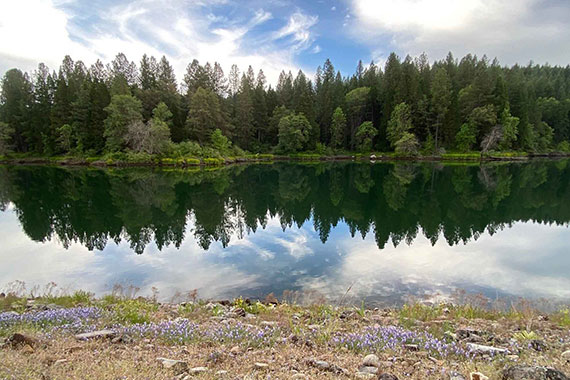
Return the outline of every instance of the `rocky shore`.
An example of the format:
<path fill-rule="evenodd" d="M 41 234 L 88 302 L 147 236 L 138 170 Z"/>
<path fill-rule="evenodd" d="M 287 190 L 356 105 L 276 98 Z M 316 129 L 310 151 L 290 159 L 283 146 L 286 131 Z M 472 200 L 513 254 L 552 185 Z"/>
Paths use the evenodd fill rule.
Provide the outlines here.
<path fill-rule="evenodd" d="M 570 319 L 567 308 L 549 315 L 532 310 L 502 312 L 485 310 L 468 305 L 409 305 L 399 309 L 368 309 L 322 305 L 300 306 L 275 302 L 253 302 L 241 299 L 217 302 L 194 301 L 175 304 L 161 304 L 153 300 L 108 297 L 98 300 L 83 297 L 60 299 L 14 299 L 8 303 L 5 294 L 0 301 L 0 378 L 5 379 L 285 379 L 426 379 L 473 380 L 496 379 L 512 380 L 533 379 L 539 380 L 566 379 L 570 371 Z"/>

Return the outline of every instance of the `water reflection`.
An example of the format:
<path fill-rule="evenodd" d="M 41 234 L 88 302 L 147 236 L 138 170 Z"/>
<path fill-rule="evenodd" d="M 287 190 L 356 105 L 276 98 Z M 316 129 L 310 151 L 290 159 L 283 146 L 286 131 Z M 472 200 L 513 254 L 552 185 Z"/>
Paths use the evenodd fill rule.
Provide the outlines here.
<path fill-rule="evenodd" d="M 1 216 L 0 284 L 19 279 L 35 284 L 52 281 L 102 293 L 116 283 L 131 283 L 148 290 L 155 285 L 166 296 L 177 290 L 199 289 L 201 296 L 219 298 L 242 294 L 256 296 L 288 289 L 316 290 L 334 299 L 354 283 L 352 296 L 391 303 L 400 303 L 404 294 L 449 293 L 458 287 L 489 294 L 557 297 L 570 299 L 570 259 L 568 254 L 570 174 L 567 161 L 476 166 L 420 164 L 329 164 L 303 165 L 287 164 L 244 166 L 191 172 L 141 169 L 110 170 L 31 167 L 0 167 L 0 202 L 6 211 Z"/>

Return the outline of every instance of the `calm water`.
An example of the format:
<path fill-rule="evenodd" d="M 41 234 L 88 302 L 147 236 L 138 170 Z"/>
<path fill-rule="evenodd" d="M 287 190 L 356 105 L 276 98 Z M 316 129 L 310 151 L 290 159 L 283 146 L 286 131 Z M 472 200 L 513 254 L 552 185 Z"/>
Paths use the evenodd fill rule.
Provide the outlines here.
<path fill-rule="evenodd" d="M 110 291 L 115 284 L 139 286 L 141 294 L 149 294 L 154 286 L 164 299 L 196 288 L 200 297 L 221 299 L 239 295 L 261 297 L 271 292 L 280 297 L 284 291 L 332 300 L 340 298 L 350 286 L 351 300 L 398 305 L 408 297 L 447 296 L 461 289 L 493 297 L 544 297 L 568 302 L 570 298 L 570 164 L 568 160 L 514 164 L 462 165 L 423 164 L 343 163 L 251 165 L 208 170 L 101 169 L 6 166 L 0 168 L 0 289 L 17 280 L 24 281 L 29 288 L 55 281 L 60 288 L 83 289 L 100 294 Z"/>

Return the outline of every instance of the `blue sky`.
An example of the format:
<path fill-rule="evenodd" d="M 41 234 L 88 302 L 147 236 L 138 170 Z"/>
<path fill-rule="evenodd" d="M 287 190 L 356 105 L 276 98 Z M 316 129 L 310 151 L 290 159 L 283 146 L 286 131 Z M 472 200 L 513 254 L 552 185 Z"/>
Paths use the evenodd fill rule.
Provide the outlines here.
<path fill-rule="evenodd" d="M 432 60 L 443 58 L 450 50 L 459 58 L 468 52 L 497 58 L 504 64 L 536 62 L 563 65 L 570 63 L 570 51 L 567 47 L 570 40 L 570 2 L 563 0 L 321 0 L 310 1 L 290 0 L 240 1 L 236 0 L 20 0 L 0 2 L 0 75 L 13 66 L 32 71 L 41 61 L 56 69 L 66 53 L 90 65 L 98 58 L 108 63 L 118 52 L 124 52 L 129 59 L 138 63 L 143 53 L 158 56 L 167 55 L 180 80 L 191 59 L 197 58 L 201 63 L 219 61 L 227 73 L 234 62 L 244 71 L 251 64 L 256 72 L 262 67 L 272 83 L 282 69 L 296 71 L 301 68 L 311 76 L 327 57 L 346 75 L 353 73 L 359 58 L 368 64 L 372 59 L 381 64 L 391 51 L 416 56 L 425 51 Z"/>

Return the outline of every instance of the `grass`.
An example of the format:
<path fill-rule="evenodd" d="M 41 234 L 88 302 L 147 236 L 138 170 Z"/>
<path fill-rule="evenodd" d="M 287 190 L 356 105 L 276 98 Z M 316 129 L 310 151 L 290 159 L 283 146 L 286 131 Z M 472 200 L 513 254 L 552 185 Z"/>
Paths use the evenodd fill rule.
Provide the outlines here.
<path fill-rule="evenodd" d="M 180 304 L 158 303 L 156 297 L 146 298 L 137 297 L 137 288 L 121 288 L 99 299 L 85 292 L 76 292 L 69 294 L 49 288 L 32 300 L 14 292 L 0 299 L 3 310 L 26 307 L 27 302 L 36 308 L 14 319 L 0 315 L 0 336 L 7 336 L 17 331 L 28 333 L 49 343 L 34 348 L 32 353 L 20 349 L 0 348 L 3 364 L 0 368 L 0 378 L 96 378 L 100 379 L 133 378 L 171 379 L 177 375 L 156 365 L 156 358 L 161 356 L 186 361 L 190 367 L 205 366 L 210 370 L 197 378 L 215 379 L 217 370 L 228 370 L 230 378 L 250 376 L 257 378 L 290 378 L 294 369 L 312 378 L 325 379 L 352 378 L 364 355 L 375 352 L 383 363 L 382 369 L 403 378 L 420 379 L 441 379 L 443 371 L 458 371 L 468 378 L 469 372 L 477 370 L 492 378 L 500 378 L 504 368 L 515 362 L 505 357 L 484 358 L 475 357 L 467 351 L 464 343 L 454 340 L 449 333 L 467 327 L 486 332 L 482 337 L 493 336 L 488 344 L 507 347 L 518 353 L 517 363 L 542 363 L 569 372 L 570 364 L 560 359 L 560 354 L 570 343 L 570 317 L 568 308 L 538 319 L 538 311 L 530 312 L 530 304 L 512 306 L 509 310 L 487 309 L 476 296 L 464 305 L 411 303 L 397 309 L 368 310 L 362 302 L 359 307 L 333 305 L 317 300 L 303 307 L 294 300 L 301 299 L 290 292 L 291 301 L 278 303 L 274 296 L 268 297 L 265 302 L 236 298 L 228 304 L 197 299 L 195 292 L 188 293 L 189 302 Z M 108 341 L 75 342 L 71 334 L 100 328 L 112 328 L 131 337 L 133 342 L 112 344 Z M 346 369 L 349 375 L 325 372 L 306 363 L 308 358 L 323 360 Z M 528 342 L 536 338 L 543 339 L 550 349 L 543 352 L 535 351 Z M 40 306 L 47 303 L 68 308 L 44 311 Z M 255 362 L 269 363 L 268 369 L 257 369 Z M 521 321 L 533 320 L 532 327 L 521 328 Z M 250 315 L 244 317 L 235 316 L 238 307 Z M 405 344 L 416 344 L 419 350 L 406 349 Z M 52 364 L 59 358 L 65 358 L 67 362 L 56 365 Z M 513 347 L 512 338 L 520 343 Z"/>

